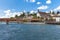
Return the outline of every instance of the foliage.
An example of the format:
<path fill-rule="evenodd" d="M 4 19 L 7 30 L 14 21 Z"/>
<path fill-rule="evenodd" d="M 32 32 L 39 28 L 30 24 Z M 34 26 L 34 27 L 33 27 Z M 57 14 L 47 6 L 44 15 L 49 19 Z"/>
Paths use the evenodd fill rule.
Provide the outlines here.
<path fill-rule="evenodd" d="M 10 17 L 11 20 L 16 19 L 14 17 Z"/>
<path fill-rule="evenodd" d="M 60 12 L 58 11 L 57 12 L 58 15 Z"/>
<path fill-rule="evenodd" d="M 20 16 L 16 15 L 15 14 L 15 18 L 18 18 Z"/>
<path fill-rule="evenodd" d="M 10 19 L 13 19 L 15 17 L 10 17 Z"/>
<path fill-rule="evenodd" d="M 54 10 L 52 13 L 53 14 L 55 14 Z"/>
<path fill-rule="evenodd" d="M 48 13 L 51 14 L 51 11 Z"/>
<path fill-rule="evenodd" d="M 22 14 L 18 17 L 24 17 L 25 15 L 24 11 L 23 14 Z"/>

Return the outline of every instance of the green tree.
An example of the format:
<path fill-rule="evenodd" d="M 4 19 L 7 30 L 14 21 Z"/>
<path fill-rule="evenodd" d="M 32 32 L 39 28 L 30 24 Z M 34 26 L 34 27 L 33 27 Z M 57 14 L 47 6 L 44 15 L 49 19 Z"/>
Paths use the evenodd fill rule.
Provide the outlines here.
<path fill-rule="evenodd" d="M 60 12 L 58 11 L 57 12 L 58 15 Z"/>
<path fill-rule="evenodd" d="M 15 17 L 10 17 L 10 19 L 13 19 Z"/>
<path fill-rule="evenodd" d="M 15 18 L 18 18 L 20 16 L 16 15 L 15 14 Z"/>
<path fill-rule="evenodd" d="M 48 13 L 51 14 L 51 11 Z"/>
<path fill-rule="evenodd" d="M 16 19 L 14 17 L 10 17 L 10 20 L 13 21 Z"/>
<path fill-rule="evenodd" d="M 32 14 L 33 18 L 37 18 L 37 17 L 36 13 L 34 13 Z"/>
<path fill-rule="evenodd" d="M 30 12 L 27 12 L 27 15 L 30 16 Z"/>
<path fill-rule="evenodd" d="M 23 15 L 22 13 L 19 17 L 25 17 L 25 13 L 23 11 Z"/>
<path fill-rule="evenodd" d="M 53 14 L 55 14 L 54 10 L 52 13 Z"/>

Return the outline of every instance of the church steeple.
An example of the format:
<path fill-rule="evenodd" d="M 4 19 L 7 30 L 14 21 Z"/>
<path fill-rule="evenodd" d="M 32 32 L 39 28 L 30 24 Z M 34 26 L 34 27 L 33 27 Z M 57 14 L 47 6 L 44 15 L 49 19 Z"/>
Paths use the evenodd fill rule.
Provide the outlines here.
<path fill-rule="evenodd" d="M 38 10 L 38 14 L 40 12 L 39 8 Z"/>

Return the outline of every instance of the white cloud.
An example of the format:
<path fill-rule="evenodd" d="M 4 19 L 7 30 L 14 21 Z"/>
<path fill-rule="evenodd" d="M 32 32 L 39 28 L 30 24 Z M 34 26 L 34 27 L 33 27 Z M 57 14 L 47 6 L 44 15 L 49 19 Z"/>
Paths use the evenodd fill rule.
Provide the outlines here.
<path fill-rule="evenodd" d="M 41 4 L 41 2 L 37 2 L 37 4 Z"/>
<path fill-rule="evenodd" d="M 49 13 L 49 11 L 46 11 L 46 13 Z"/>
<path fill-rule="evenodd" d="M 53 12 L 54 11 L 55 12 L 60 11 L 60 6 L 59 6 L 55 8 L 49 11 Z"/>
<path fill-rule="evenodd" d="M 59 11 L 60 10 L 60 6 L 58 6 L 58 7 L 53 10 L 55 11 Z"/>
<path fill-rule="evenodd" d="M 4 11 L 5 15 L 3 17 L 7 18 L 5 17 L 9 17 L 10 13 L 10 10 L 8 10 Z"/>
<path fill-rule="evenodd" d="M 53 10 L 50 11 L 53 12 Z"/>
<path fill-rule="evenodd" d="M 36 2 L 36 0 L 24 0 L 27 2 Z"/>
<path fill-rule="evenodd" d="M 0 18 L 6 18 L 6 16 L 1 16 L 0 14 Z"/>
<path fill-rule="evenodd" d="M 47 9 L 49 7 L 45 5 L 43 5 L 39 7 L 36 9 L 44 10 L 42 9 Z"/>
<path fill-rule="evenodd" d="M 10 10 L 7 10 L 3 12 L 7 14 L 5 15 L 9 15 L 10 14 Z"/>
<path fill-rule="evenodd" d="M 29 12 L 31 13 L 35 12 L 33 11 L 33 10 Z"/>
<path fill-rule="evenodd" d="M 36 13 L 38 12 L 33 10 L 29 12 L 31 13 L 29 14 Z"/>
<path fill-rule="evenodd" d="M 6 10 L 4 11 L 5 15 L 4 16 L 0 16 L 0 18 L 8 18 L 16 16 L 14 15 L 18 15 L 18 16 L 22 14 L 22 12 L 11 12 L 11 10 Z"/>
<path fill-rule="evenodd" d="M 30 0 L 30 2 L 35 2 L 37 0 Z"/>
<path fill-rule="evenodd" d="M 27 2 L 30 0 L 25 0 Z"/>
<path fill-rule="evenodd" d="M 26 10 L 22 11 L 25 12 L 26 12 Z"/>
<path fill-rule="evenodd" d="M 14 13 L 10 13 L 9 17 L 15 17 L 13 16 L 18 15 L 19 17 L 20 13 L 21 12 L 12 12 Z"/>
<path fill-rule="evenodd" d="M 47 4 L 51 4 L 51 0 L 47 0 L 46 3 Z"/>

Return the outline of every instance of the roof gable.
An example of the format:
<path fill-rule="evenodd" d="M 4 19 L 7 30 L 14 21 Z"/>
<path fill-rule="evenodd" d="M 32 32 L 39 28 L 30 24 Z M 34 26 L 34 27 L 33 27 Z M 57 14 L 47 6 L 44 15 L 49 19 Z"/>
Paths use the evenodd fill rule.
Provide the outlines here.
<path fill-rule="evenodd" d="M 46 18 L 51 17 L 49 13 L 41 12 L 38 13 L 42 16 L 40 17 L 42 17 Z"/>

